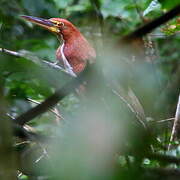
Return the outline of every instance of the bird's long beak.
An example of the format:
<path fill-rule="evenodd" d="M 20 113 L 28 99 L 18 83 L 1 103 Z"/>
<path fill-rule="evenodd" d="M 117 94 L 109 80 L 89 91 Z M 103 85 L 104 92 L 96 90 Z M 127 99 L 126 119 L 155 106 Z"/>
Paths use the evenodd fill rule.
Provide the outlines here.
<path fill-rule="evenodd" d="M 51 31 L 51 32 L 58 33 L 59 31 L 59 30 L 51 20 L 41 18 L 37 17 L 22 15 L 21 16 L 21 17 L 27 20 L 40 26 Z"/>

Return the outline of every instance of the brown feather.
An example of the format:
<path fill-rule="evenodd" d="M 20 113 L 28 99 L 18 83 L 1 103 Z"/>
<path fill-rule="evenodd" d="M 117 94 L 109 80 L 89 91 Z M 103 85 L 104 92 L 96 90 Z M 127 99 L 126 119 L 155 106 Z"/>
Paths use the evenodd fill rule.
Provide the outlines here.
<path fill-rule="evenodd" d="M 59 37 L 61 37 L 63 39 L 64 43 L 64 47 L 63 52 L 70 65 L 72 66 L 73 70 L 75 73 L 79 73 L 83 71 L 87 63 L 87 59 L 88 60 L 93 63 L 96 56 L 96 52 L 86 39 L 76 27 L 70 22 L 64 19 L 57 18 L 53 18 L 50 20 L 62 22 L 64 23 L 64 26 L 60 28 Z M 62 61 L 61 46 L 60 46 L 57 51 L 56 54 L 58 60 Z"/>

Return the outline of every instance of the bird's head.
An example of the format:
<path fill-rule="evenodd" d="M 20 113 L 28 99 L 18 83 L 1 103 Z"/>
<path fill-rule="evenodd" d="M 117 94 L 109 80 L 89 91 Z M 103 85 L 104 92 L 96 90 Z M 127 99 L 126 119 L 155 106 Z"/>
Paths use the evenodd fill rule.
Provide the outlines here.
<path fill-rule="evenodd" d="M 63 37 L 64 40 L 68 39 L 73 36 L 78 36 L 76 35 L 80 34 L 79 30 L 70 22 L 68 20 L 60 18 L 55 18 L 45 19 L 37 17 L 29 16 L 22 15 L 21 17 L 25 19 L 42 27 L 59 36 Z"/>

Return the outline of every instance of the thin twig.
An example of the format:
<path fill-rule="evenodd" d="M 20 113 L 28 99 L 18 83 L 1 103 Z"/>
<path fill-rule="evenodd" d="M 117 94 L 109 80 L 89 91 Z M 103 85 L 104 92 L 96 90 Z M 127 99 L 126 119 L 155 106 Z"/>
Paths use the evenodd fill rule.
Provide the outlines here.
<path fill-rule="evenodd" d="M 147 127 L 145 123 L 140 116 L 129 102 L 120 94 L 115 90 L 112 89 L 112 92 L 120 98 L 127 106 L 131 111 L 134 115 L 135 114 L 136 117 L 141 124 L 142 124 L 144 128 L 148 128 Z"/>
<path fill-rule="evenodd" d="M 76 77 L 76 75 L 72 73 L 71 73 L 60 66 L 56 64 L 49 61 L 43 60 L 42 62 L 46 64 L 48 66 L 54 69 L 59 70 L 73 77 Z"/>
<path fill-rule="evenodd" d="M 23 125 L 39 115 L 47 111 L 51 108 L 53 107 L 61 100 L 66 96 L 73 92 L 86 78 L 87 81 L 87 77 L 90 68 L 86 68 L 88 69 L 86 70 L 76 78 L 73 79 L 62 87 L 61 89 L 57 90 L 56 91 L 56 92 L 40 104 L 35 107 L 32 108 L 26 112 L 22 114 L 14 120 L 17 123 L 21 125 Z"/>
<path fill-rule="evenodd" d="M 180 131 L 180 94 L 179 96 L 177 106 L 175 117 L 174 123 L 171 135 L 170 142 L 168 147 L 168 151 L 169 150 L 173 147 L 172 142 L 178 140 L 179 135 Z"/>
<path fill-rule="evenodd" d="M 156 121 L 158 123 L 162 123 L 172 121 L 174 121 L 175 118 L 171 118 L 167 119 Z"/>
<path fill-rule="evenodd" d="M 156 120 L 151 120 L 148 122 L 153 123 L 164 123 L 165 122 L 174 121 L 175 118 L 167 118 L 169 119 Z"/>
<path fill-rule="evenodd" d="M 57 112 L 57 110 L 50 108 L 50 110 L 54 115 L 60 119 L 64 119 L 61 114 Z M 42 103 L 39 102 L 34 100 L 33 99 L 27 98 L 27 100 L 33 103 L 38 105 Z"/>
<path fill-rule="evenodd" d="M 19 52 L 12 51 L 4 48 L 0 48 L 0 52 L 1 52 L 11 55 L 18 57 L 22 57 L 22 54 Z"/>
<path fill-rule="evenodd" d="M 53 110 L 55 113 L 59 115 L 58 117 L 57 115 L 55 120 L 57 124 L 60 124 L 61 119 L 63 119 L 64 120 L 63 116 L 62 118 L 60 118 L 61 115 L 59 110 L 56 106 Z"/>
<path fill-rule="evenodd" d="M 36 56 L 32 53 L 26 50 L 24 50 L 14 51 L 3 48 L 0 48 L 0 52 L 8 54 L 14 56 L 18 58 L 22 57 L 26 59 L 28 59 L 32 61 L 36 64 L 41 65 L 52 68 L 53 69 L 59 70 L 73 77 L 77 77 L 75 75 L 66 70 L 62 67 L 54 63 L 43 59 Z"/>
<path fill-rule="evenodd" d="M 46 142 L 52 140 L 50 137 L 43 135 L 38 134 L 34 132 L 30 132 L 28 131 L 23 127 L 17 124 L 14 124 L 13 122 L 13 131 L 14 135 L 20 138 L 22 138 L 28 140 L 38 142 L 42 142 L 40 143 Z"/>
<path fill-rule="evenodd" d="M 146 154 L 145 157 L 151 159 L 160 161 L 166 163 L 173 163 L 179 165 L 180 165 L 180 158 L 178 157 L 173 156 L 169 155 L 160 154 L 156 153 L 148 153 L 150 154 Z"/>
<path fill-rule="evenodd" d="M 148 175 L 151 175 L 151 173 L 154 180 L 154 175 L 159 175 L 160 180 L 163 176 L 164 178 L 162 179 L 166 179 L 169 180 L 167 179 L 179 180 L 180 174 L 180 170 L 177 168 L 143 168 L 143 171 L 144 169 L 147 174 L 148 172 Z M 157 177 L 156 179 L 158 179 Z"/>

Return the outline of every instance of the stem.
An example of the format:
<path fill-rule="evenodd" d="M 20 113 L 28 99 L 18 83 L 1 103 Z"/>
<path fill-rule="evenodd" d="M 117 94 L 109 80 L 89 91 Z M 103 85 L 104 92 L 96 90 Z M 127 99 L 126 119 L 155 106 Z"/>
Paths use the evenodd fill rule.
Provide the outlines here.
<path fill-rule="evenodd" d="M 56 64 L 49 61 L 47 61 L 34 55 L 34 54 L 30 52 L 25 50 L 15 51 L 9 50 L 4 48 L 0 48 L 0 52 L 10 55 L 14 56 L 18 58 L 22 57 L 26 59 L 28 59 L 34 62 L 34 63 L 40 65 L 38 64 L 45 65 L 47 67 L 53 68 L 54 69 L 59 70 L 73 77 L 74 77 L 73 75 L 60 66 Z"/>
<path fill-rule="evenodd" d="M 178 100 L 176 112 L 175 117 L 174 123 L 171 135 L 170 142 L 169 147 L 168 145 L 168 150 L 169 150 L 173 147 L 172 142 L 178 140 L 178 138 L 180 131 L 180 96 L 179 94 L 179 99 Z"/>

